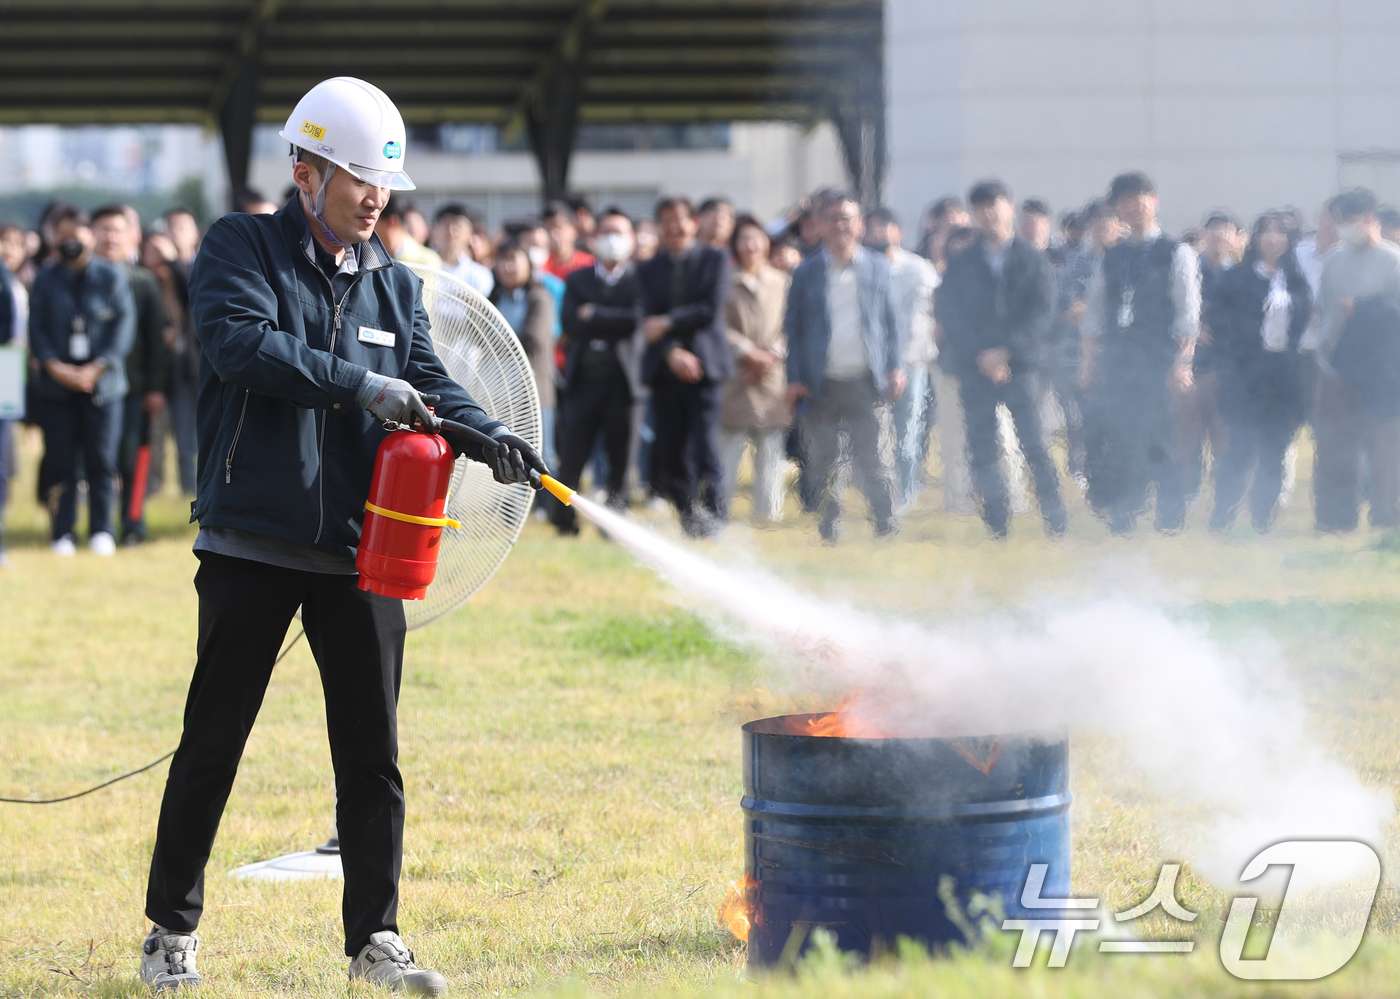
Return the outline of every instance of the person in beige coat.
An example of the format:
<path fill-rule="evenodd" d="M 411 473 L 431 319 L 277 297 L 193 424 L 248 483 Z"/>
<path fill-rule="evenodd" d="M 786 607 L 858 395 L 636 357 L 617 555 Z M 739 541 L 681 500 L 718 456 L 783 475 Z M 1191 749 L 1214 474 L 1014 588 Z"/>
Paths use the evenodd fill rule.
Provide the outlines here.
<path fill-rule="evenodd" d="M 760 521 L 775 522 L 781 520 L 786 486 L 784 479 L 786 433 L 792 418 L 785 400 L 786 387 L 785 366 L 786 345 L 783 327 L 789 276 L 768 264 L 769 238 L 762 225 L 750 215 L 737 220 L 730 245 L 737 263 L 725 309 L 726 334 L 736 362 L 737 375 L 724 384 L 721 415 L 724 505 L 727 510 L 734 494 L 737 469 L 749 442 L 754 445 L 752 517 Z"/>

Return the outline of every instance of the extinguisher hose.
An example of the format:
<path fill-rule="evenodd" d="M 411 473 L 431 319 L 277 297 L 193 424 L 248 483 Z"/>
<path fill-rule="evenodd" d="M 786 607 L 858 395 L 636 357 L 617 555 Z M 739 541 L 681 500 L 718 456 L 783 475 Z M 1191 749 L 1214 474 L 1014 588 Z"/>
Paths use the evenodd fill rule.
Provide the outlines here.
<path fill-rule="evenodd" d="M 438 423 L 438 429 L 445 429 L 479 443 L 483 447 L 495 452 L 498 442 L 488 434 L 464 424 L 452 420 L 440 419 Z"/>
<path fill-rule="evenodd" d="M 459 422 L 441 419 L 437 421 L 437 431 L 446 430 L 467 438 L 480 444 L 484 451 L 495 452 L 500 443 L 488 434 Z M 573 491 L 559 483 L 550 475 L 541 472 L 537 478 L 532 470 L 530 483 L 535 490 L 545 489 L 557 496 L 568 506 L 571 501 Z"/>

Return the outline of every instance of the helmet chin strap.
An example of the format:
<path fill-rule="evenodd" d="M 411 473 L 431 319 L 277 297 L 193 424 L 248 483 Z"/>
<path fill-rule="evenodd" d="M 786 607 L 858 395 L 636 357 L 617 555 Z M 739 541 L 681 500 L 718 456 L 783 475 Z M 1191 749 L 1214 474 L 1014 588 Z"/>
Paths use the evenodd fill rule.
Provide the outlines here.
<path fill-rule="evenodd" d="M 327 188 L 329 183 L 337 168 L 334 163 L 328 163 L 321 185 L 314 200 L 310 205 L 311 214 L 319 225 L 323 236 L 332 245 L 338 248 L 347 249 L 349 245 L 342 240 L 334 233 L 326 222 L 323 214 Z"/>

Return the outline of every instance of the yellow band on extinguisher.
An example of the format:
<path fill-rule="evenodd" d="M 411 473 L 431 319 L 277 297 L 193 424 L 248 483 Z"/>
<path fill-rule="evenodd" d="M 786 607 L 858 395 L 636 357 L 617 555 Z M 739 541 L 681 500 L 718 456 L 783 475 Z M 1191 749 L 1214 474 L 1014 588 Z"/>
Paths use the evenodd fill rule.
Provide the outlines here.
<path fill-rule="evenodd" d="M 423 526 L 440 527 L 449 527 L 460 530 L 462 526 L 460 522 L 450 518 L 429 518 L 416 516 L 386 509 L 366 501 L 365 508 L 368 512 L 399 521 Z"/>

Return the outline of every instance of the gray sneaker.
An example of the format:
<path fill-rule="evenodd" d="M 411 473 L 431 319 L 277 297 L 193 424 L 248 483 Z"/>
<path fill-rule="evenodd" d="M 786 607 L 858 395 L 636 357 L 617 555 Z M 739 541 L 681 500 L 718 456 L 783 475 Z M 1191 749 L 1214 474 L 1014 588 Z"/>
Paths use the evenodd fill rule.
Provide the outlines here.
<path fill-rule="evenodd" d="M 143 982 L 157 990 L 188 988 L 200 985 L 202 981 L 196 968 L 197 934 L 182 934 L 154 925 L 145 939 L 142 949 L 141 976 Z"/>
<path fill-rule="evenodd" d="M 395 931 L 385 930 L 372 934 L 370 942 L 349 965 L 348 974 L 351 979 L 360 978 L 372 983 L 386 987 L 393 991 L 417 995 L 439 995 L 446 990 L 446 979 L 437 972 L 417 968 L 412 954 Z"/>

